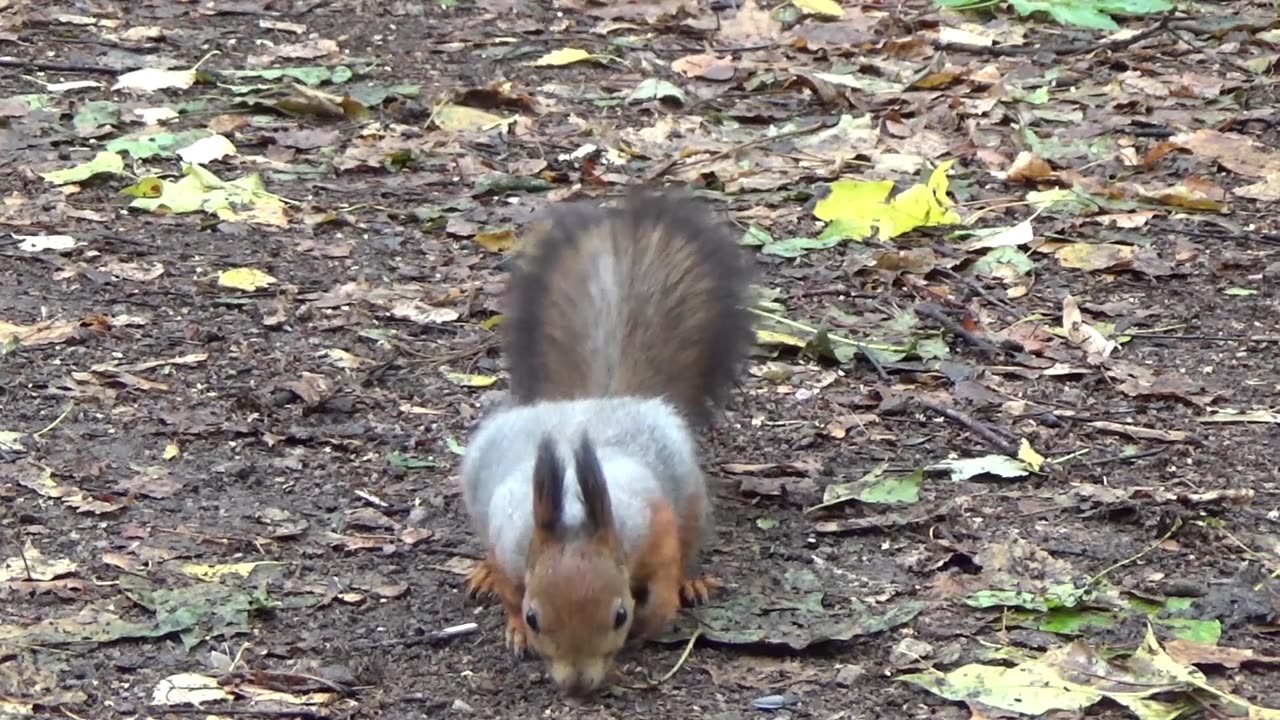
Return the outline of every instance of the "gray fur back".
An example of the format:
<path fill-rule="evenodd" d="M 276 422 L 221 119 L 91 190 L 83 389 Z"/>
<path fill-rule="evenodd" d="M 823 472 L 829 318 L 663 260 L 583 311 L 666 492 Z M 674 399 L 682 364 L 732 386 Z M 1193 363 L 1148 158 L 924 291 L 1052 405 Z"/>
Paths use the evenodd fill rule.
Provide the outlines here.
<path fill-rule="evenodd" d="M 613 397 L 609 398 L 540 402 L 497 410 L 482 421 L 465 453 L 462 465 L 464 496 L 473 528 L 493 549 L 500 568 L 512 578 L 523 578 L 528 545 L 533 533 L 532 475 L 538 444 L 545 435 L 552 436 L 566 468 L 564 518 L 570 528 L 582 522 L 583 505 L 573 468 L 572 451 L 584 432 L 591 438 L 604 471 L 617 530 L 629 556 L 648 538 L 650 502 L 660 496 L 680 515 L 690 500 L 698 502 L 703 516 L 702 528 L 709 528 L 709 499 L 691 433 L 685 420 L 669 402 L 656 398 Z"/>

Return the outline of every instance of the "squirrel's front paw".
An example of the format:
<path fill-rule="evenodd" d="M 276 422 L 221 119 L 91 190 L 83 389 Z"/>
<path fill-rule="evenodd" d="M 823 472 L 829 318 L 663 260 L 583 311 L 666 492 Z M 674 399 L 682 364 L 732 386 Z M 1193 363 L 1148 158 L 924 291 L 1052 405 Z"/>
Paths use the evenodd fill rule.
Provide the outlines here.
<path fill-rule="evenodd" d="M 517 658 L 524 658 L 527 646 L 527 629 L 522 618 L 515 616 L 509 616 L 505 633 L 506 645 Z"/>
<path fill-rule="evenodd" d="M 689 606 L 693 606 L 705 603 L 709 600 L 711 593 L 715 590 L 723 587 L 723 582 L 711 576 L 702 576 L 683 581 L 680 588 L 680 594 L 682 602 Z"/>

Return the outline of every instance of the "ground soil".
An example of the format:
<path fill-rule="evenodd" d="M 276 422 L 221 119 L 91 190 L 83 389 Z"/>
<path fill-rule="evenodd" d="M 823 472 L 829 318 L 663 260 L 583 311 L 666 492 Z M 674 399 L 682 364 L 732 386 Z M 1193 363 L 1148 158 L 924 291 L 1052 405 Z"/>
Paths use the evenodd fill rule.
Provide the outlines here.
<path fill-rule="evenodd" d="M 101 496 L 149 466 L 164 465 L 182 489 L 166 498 L 141 497 L 116 514 L 82 514 L 9 481 L 1 498 L 6 557 L 29 541 L 46 557 L 69 557 L 90 582 L 78 597 L 9 595 L 0 614 L 7 624 L 73 614 L 81 604 L 111 596 L 120 571 L 103 558 L 147 545 L 199 562 L 283 561 L 293 584 L 327 586 L 332 601 L 311 608 L 253 614 L 250 633 L 213 640 L 188 652 L 177 637 L 124 640 L 58 656 L 58 683 L 86 694 L 70 711 L 83 718 L 159 716 L 146 702 L 159 679 L 180 672 L 210 672 L 210 652 L 241 656 L 239 668 L 345 677 L 351 698 L 323 711 L 351 718 L 749 716 L 756 698 L 782 693 L 797 702 L 773 714 L 798 718 L 962 718 L 968 711 L 889 676 L 907 663 L 895 648 L 910 637 L 969 656 L 978 640 L 1043 648 L 1057 641 L 1029 631 L 1002 632 L 992 618 L 947 601 L 940 588 L 977 571 L 974 558 L 996 545 L 1040 549 L 1085 577 L 1139 555 L 1112 575 L 1115 584 L 1156 594 L 1174 586 L 1205 601 L 1205 615 L 1223 620 L 1222 644 L 1274 651 L 1276 581 L 1258 567 L 1274 569 L 1280 486 L 1275 469 L 1280 443 L 1274 424 L 1198 424 L 1206 410 L 1177 396 L 1131 398 L 1103 379 L 999 376 L 1039 406 L 1189 434 L 1188 441 L 1165 443 L 1091 433 L 1070 417 L 1053 425 L 1024 419 L 1015 426 L 1056 456 L 1089 447 L 1088 460 L 1055 475 L 998 483 L 926 482 L 926 501 L 966 498 L 931 521 L 845 535 L 816 534 L 805 510 L 832 481 L 855 479 L 884 461 L 903 469 L 990 450 L 963 427 L 917 409 L 879 413 L 885 393 L 948 382 L 921 367 L 891 368 L 887 383 L 866 362 L 834 367 L 784 356 L 798 370 L 788 385 L 751 372 L 705 448 L 716 482 L 718 536 L 707 561 L 732 592 L 763 592 L 794 569 L 822 570 L 829 603 L 910 598 L 932 602 L 914 621 L 889 631 L 794 652 L 699 643 L 672 678 L 654 688 L 641 687 L 676 664 L 683 645 L 652 643 L 623 657 L 621 689 L 581 705 L 559 698 L 534 660 L 517 661 L 503 648 L 501 610 L 464 597 L 461 570 L 483 551 L 465 524 L 450 441 L 462 443 L 493 397 L 446 382 L 438 368 L 496 373 L 501 362 L 489 332 L 468 321 L 430 328 L 403 322 L 393 343 L 362 332 L 389 323 L 352 309 L 298 311 L 305 297 L 357 279 L 477 286 L 477 304 L 493 307 L 504 275 L 496 259 L 401 214 L 469 194 L 469 184 L 414 183 L 408 174 L 274 181 L 272 190 L 316 208 L 355 208 L 361 227 L 264 233 L 244 226 L 200 227 L 200 219 L 124 212 L 112 189 L 89 187 L 66 202 L 111 213 L 107 224 L 67 217 L 42 230 L 79 236 L 105 258 L 165 265 L 165 275 L 148 282 L 95 281 L 8 249 L 0 266 L 0 318 L 29 324 L 44 317 L 145 316 L 148 324 L 89 335 L 81 342 L 20 349 L 0 358 L 0 429 L 34 432 L 75 408 L 41 439 L 33 455 L 65 482 Z M 1280 345 L 1211 339 L 1277 333 L 1276 246 L 1228 237 L 1197 239 L 1200 256 L 1174 278 L 1076 273 L 1045 263 L 1034 294 L 1016 307 L 1052 316 L 1066 291 L 1088 304 L 1132 301 L 1201 338 L 1136 339 L 1122 352 L 1144 366 L 1183 372 L 1236 408 L 1276 407 Z M 377 57 L 386 81 L 419 82 L 427 95 L 511 78 L 532 89 L 550 72 L 493 60 L 469 44 L 504 33 L 481 8 L 337 1 L 274 15 Z M 195 4 L 145 3 L 137 7 L 99 3 L 98 14 L 198 32 L 169 52 L 187 62 L 216 47 L 228 68 L 265 36 L 258 13 L 199 15 Z M 763 271 L 801 313 L 835 306 L 852 313 L 915 301 L 905 286 L 881 286 L 863 294 L 807 290 L 851 281 L 834 251 L 807 259 L 821 273 L 796 273 L 793 263 L 762 257 Z M 1054 505 L 1076 483 L 1197 493 L 1248 488 L 1257 494 L 1241 506 L 1134 500 L 1121 509 Z M 168 391 L 114 386 L 111 399 L 73 394 L 67 376 L 105 362 L 124 364 L 207 352 L 207 362 L 148 374 Z M 425 541 L 356 551 L 325 541 L 324 532 L 360 535 L 352 512 L 370 508 L 431 532 Z M 236 265 L 259 268 L 297 288 L 293 298 L 226 294 L 209 281 L 216 270 Z M 723 465 L 801 462 L 794 494 L 750 494 Z M 99 50 L 65 25 L 13 53 L 94 64 Z M 1280 707 L 1280 672 L 1261 664 L 1213 676 L 1255 702 Z M 49 197 L 41 180 L 9 162 L 0 176 L 0 194 Z M 1093 640 L 1121 650 L 1141 641 L 1143 626 L 1127 623 L 1090 634 Z M 576 111 L 590 121 L 645 123 L 636 111 L 582 103 Z M 287 389 L 311 373 L 334 386 L 317 406 Z M 337 371 L 325 354 L 334 347 L 374 359 L 376 366 Z M 269 517 L 280 511 L 308 528 L 299 536 L 271 540 Z M 877 419 L 837 440 L 824 427 L 851 412 Z M 1145 231 L 1154 247 L 1169 252 L 1180 239 L 1163 218 Z M 479 632 L 444 642 L 422 642 L 422 635 L 474 620 Z M 349 258 L 319 255 L 303 242 L 353 244 Z M 0 95 L 31 91 L 17 71 L 0 75 Z M 392 453 L 435 460 L 435 466 L 407 469 L 387 462 Z M 981 371 L 984 360 L 957 343 L 957 360 Z M 606 69 L 580 70 L 583 90 L 609 76 Z M 1258 214 L 1257 231 L 1280 232 L 1274 214 Z M 1130 443 L 1155 454 L 1131 460 L 1118 457 Z M 740 211 L 759 201 L 745 192 L 727 205 Z M 1257 296 L 1229 297 L 1224 288 L 1261 287 Z M 290 315 L 283 323 L 264 323 L 280 302 Z M 521 12 L 552 19 L 552 11 L 531 2 Z M 973 414 L 1015 427 L 988 407 Z M 1157 545 L 1176 517 L 1183 523 L 1175 536 Z M 161 459 L 170 441 L 181 447 L 177 459 Z M 25 157 L 55 161 L 58 148 Z M 1097 716 L 1121 715 L 1104 703 Z"/>

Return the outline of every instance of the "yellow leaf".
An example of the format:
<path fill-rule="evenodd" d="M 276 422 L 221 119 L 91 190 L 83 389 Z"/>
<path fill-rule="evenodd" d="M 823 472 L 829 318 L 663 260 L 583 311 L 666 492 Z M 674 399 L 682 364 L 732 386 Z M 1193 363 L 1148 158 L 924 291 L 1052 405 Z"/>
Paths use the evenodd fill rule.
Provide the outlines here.
<path fill-rule="evenodd" d="M 1110 243 L 1074 243 L 1058 248 L 1054 253 L 1061 265 L 1067 268 L 1094 271 L 1119 270 L 1131 267 L 1138 248 L 1133 246 Z"/>
<path fill-rule="evenodd" d="M 844 11 L 840 5 L 832 0 L 792 0 L 792 3 L 795 7 L 808 14 L 836 18 L 843 17 Z"/>
<path fill-rule="evenodd" d="M 939 164 L 925 185 L 915 185 L 902 192 L 889 203 L 880 226 L 880 239 L 889 239 L 918 228 L 960 223 L 960 219 L 946 193 L 949 184 L 946 174 L 955 161 L 950 160 Z"/>
<path fill-rule="evenodd" d="M 515 236 L 511 227 L 498 230 L 478 233 L 474 236 L 475 242 L 487 250 L 498 253 L 504 252 L 511 249 L 515 243 Z"/>
<path fill-rule="evenodd" d="M 592 59 L 593 55 L 587 51 L 576 48 L 564 48 L 552 51 L 544 55 L 531 64 L 535 66 L 563 66 Z"/>
<path fill-rule="evenodd" d="M 502 124 L 505 120 L 500 116 L 467 106 L 449 104 L 445 104 L 436 108 L 433 117 L 434 124 L 443 131 L 479 131 Z"/>
<path fill-rule="evenodd" d="M 181 566 L 181 572 L 196 579 L 212 582 L 216 582 L 228 575 L 237 575 L 246 578 L 257 566 L 270 565 L 280 565 L 284 563 L 269 561 L 258 561 L 229 564 L 212 565 L 200 563 L 191 563 Z"/>
<path fill-rule="evenodd" d="M 1034 450 L 1027 439 L 1023 438 L 1020 443 L 1017 458 L 1027 464 L 1032 470 L 1039 471 L 1042 465 L 1046 461 L 1044 457 Z"/>
<path fill-rule="evenodd" d="M 504 315 L 498 314 L 490 317 L 480 323 L 481 328 L 487 330 L 492 330 L 503 323 L 504 319 Z"/>
<path fill-rule="evenodd" d="M 814 214 L 819 220 L 830 221 L 838 219 L 857 221 L 861 224 L 872 224 L 878 219 L 885 200 L 893 188 L 893 181 L 868 181 L 840 180 L 831 184 L 830 193 L 815 205 Z"/>
<path fill-rule="evenodd" d="M 787 346 L 801 348 L 807 347 L 808 343 L 804 340 L 795 336 L 778 332 L 766 330 L 756 330 L 756 339 L 758 344 L 763 345 L 772 345 Z"/>
<path fill-rule="evenodd" d="M 455 384 L 464 387 L 471 387 L 480 388 L 492 386 L 498 379 L 493 376 L 473 374 L 468 374 L 444 371 L 445 378 Z"/>
<path fill-rule="evenodd" d="M 180 452 L 180 448 L 176 442 L 170 441 L 166 446 L 162 457 L 166 460 L 172 460 L 179 456 Z"/>
<path fill-rule="evenodd" d="M 224 271 L 219 275 L 218 282 L 219 286 L 251 292 L 270 285 L 277 282 L 276 278 L 257 269 L 245 267 L 239 267 Z"/>

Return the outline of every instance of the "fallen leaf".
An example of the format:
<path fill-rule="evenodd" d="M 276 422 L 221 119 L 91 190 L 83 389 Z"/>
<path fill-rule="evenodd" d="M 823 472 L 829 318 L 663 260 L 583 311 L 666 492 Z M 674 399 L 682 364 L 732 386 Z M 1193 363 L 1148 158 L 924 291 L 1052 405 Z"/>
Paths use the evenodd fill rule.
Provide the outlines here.
<path fill-rule="evenodd" d="M 278 279 L 258 269 L 246 267 L 239 267 L 223 271 L 218 277 L 218 286 L 241 290 L 247 292 L 253 292 L 276 283 Z"/>
<path fill-rule="evenodd" d="M 153 68 L 146 68 L 122 74 L 111 89 L 116 90 L 124 89 L 146 94 L 165 89 L 187 89 L 197 80 L 197 71 L 193 69 L 189 70 L 173 70 Z"/>
<path fill-rule="evenodd" d="M 558 49 L 545 54 L 533 62 L 532 66 L 563 66 L 593 59 L 595 56 L 585 50 L 570 47 Z"/>

